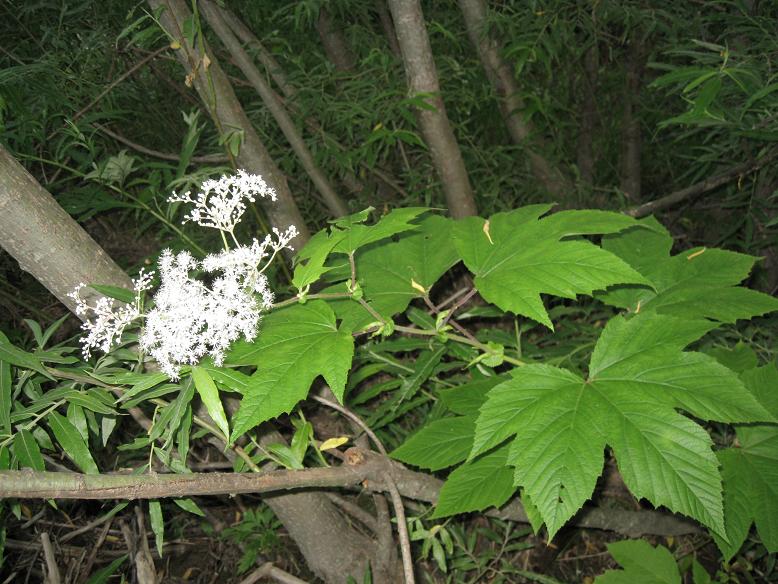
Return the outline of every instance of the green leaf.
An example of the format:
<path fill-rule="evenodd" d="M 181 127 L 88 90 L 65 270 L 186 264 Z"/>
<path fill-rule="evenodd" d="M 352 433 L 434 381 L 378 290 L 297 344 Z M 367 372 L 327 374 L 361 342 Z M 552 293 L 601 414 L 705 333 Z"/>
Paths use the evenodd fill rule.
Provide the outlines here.
<path fill-rule="evenodd" d="M 78 431 L 67 419 L 56 412 L 52 412 L 47 416 L 48 423 L 58 442 L 67 456 L 86 474 L 99 474 L 99 471 L 93 459 L 86 443 L 81 436 Z"/>
<path fill-rule="evenodd" d="M 734 348 L 714 347 L 703 352 L 713 357 L 720 363 L 726 367 L 738 373 L 740 373 L 758 367 L 758 358 L 756 352 L 749 346 L 740 341 Z"/>
<path fill-rule="evenodd" d="M 619 286 L 597 295 L 604 302 L 635 312 L 653 311 L 691 319 L 708 318 L 721 322 L 730 323 L 778 310 L 778 299 L 759 292 L 738 286 L 749 274 L 757 258 L 727 250 L 695 248 L 671 257 L 672 237 L 655 219 L 641 221 L 642 227 L 603 237 L 603 248 L 622 258 L 650 281 L 655 289 Z"/>
<path fill-rule="evenodd" d="M 372 308 L 387 319 L 405 310 L 413 299 L 422 298 L 422 293 L 411 284 L 415 282 L 428 290 L 460 259 L 451 242 L 453 222 L 440 216 L 430 215 L 419 222 L 417 230 L 402 235 L 398 242 L 390 242 L 361 251 L 356 256 L 356 273 L 363 290 L 365 298 Z M 345 299 L 330 303 L 345 326 L 357 331 L 375 321 L 375 317 L 356 302 Z M 345 287 L 341 285 L 327 291 L 345 291 Z"/>
<path fill-rule="evenodd" d="M 727 540 L 714 532 L 714 538 L 726 561 L 730 560 L 739 550 L 747 537 L 751 524 L 755 523 L 763 543 L 771 554 L 778 550 L 778 426 L 756 425 L 736 428 L 737 441 L 735 447 L 722 450 L 717 453 L 721 464 L 724 493 L 724 516 Z M 778 411 L 778 371 L 773 364 L 743 373 L 743 380 L 754 395 L 771 411 Z"/>
<path fill-rule="evenodd" d="M 149 500 L 149 513 L 151 526 L 155 536 L 156 549 L 160 558 L 163 556 L 164 532 L 164 521 L 160 503 L 159 500 Z"/>
<path fill-rule="evenodd" d="M 298 290 L 302 290 L 319 279 L 325 273 L 333 268 L 323 266 L 326 260 L 336 244 L 343 239 L 344 233 L 329 234 L 325 229 L 314 235 L 300 252 L 296 259 L 297 264 L 294 273 L 292 283 Z"/>
<path fill-rule="evenodd" d="M 11 368 L 10 364 L 4 361 L 0 361 L 0 429 L 4 435 L 11 435 L 11 423 L 12 379 Z"/>
<path fill-rule="evenodd" d="M 473 414 L 477 414 L 479 409 L 487 399 L 488 392 L 496 385 L 507 380 L 507 376 L 502 375 L 492 377 L 470 382 L 454 388 L 438 390 L 438 395 L 442 403 L 453 413 L 466 416 Z"/>
<path fill-rule="evenodd" d="M 473 448 L 473 456 L 483 452 L 502 442 L 511 435 L 520 434 L 510 446 L 508 463 L 515 467 L 515 483 L 522 486 L 540 512 L 551 538 L 591 495 L 602 469 L 605 441 L 593 419 L 590 404 L 584 397 L 586 388 L 582 378 L 565 370 L 545 365 L 529 365 L 515 371 L 513 379 L 497 386 L 490 392 L 479 416 Z"/>
<path fill-rule="evenodd" d="M 577 511 L 590 496 L 602 468 L 604 446 L 612 446 L 625 482 L 635 496 L 690 516 L 719 533 L 724 533 L 720 474 L 710 438 L 703 428 L 677 411 L 682 408 L 700 419 L 733 422 L 772 421 L 772 416 L 733 373 L 708 356 L 682 350 L 716 324 L 705 321 L 690 321 L 648 313 L 628 320 L 621 316 L 611 319 L 599 339 L 591 359 L 588 379 L 563 369 L 544 365 L 529 365 L 513 370 L 511 379 L 491 389 L 478 417 L 471 457 L 483 453 L 513 436 L 508 462 L 515 467 L 515 485 L 523 487 L 540 512 L 551 536 Z"/>
<path fill-rule="evenodd" d="M 433 350 L 426 350 L 419 353 L 415 360 L 413 373 L 403 379 L 402 385 L 399 389 L 397 395 L 398 401 L 401 402 L 414 396 L 418 391 L 423 383 L 432 375 L 433 371 L 438 365 L 446 351 L 446 347 L 442 345 L 438 345 Z"/>
<path fill-rule="evenodd" d="M 507 456 L 507 448 L 503 447 L 472 461 L 465 463 L 451 473 L 441 489 L 439 497 L 432 519 L 449 516 L 458 513 L 473 511 L 480 511 L 489 507 L 500 507 L 515 493 L 510 469 L 506 468 Z"/>
<path fill-rule="evenodd" d="M 182 509 L 188 512 L 201 517 L 205 517 L 205 513 L 201 510 L 193 500 L 189 498 L 184 498 L 182 499 L 173 499 L 173 502 Z"/>
<path fill-rule="evenodd" d="M 103 295 L 120 301 L 129 304 L 133 304 L 136 299 L 136 295 L 134 291 L 119 287 L 110 285 L 88 284 L 89 287 Z"/>
<path fill-rule="evenodd" d="M 192 366 L 192 377 L 197 391 L 211 418 L 223 433 L 225 437 L 229 437 L 229 427 L 224 409 L 216 386 L 208 371 L 198 366 Z"/>
<path fill-rule="evenodd" d="M 454 417 L 439 419 L 427 424 L 391 453 L 391 456 L 403 462 L 431 470 L 439 470 L 453 465 L 465 460 L 472 446 L 475 424 L 475 416 L 467 417 Z"/>
<path fill-rule="evenodd" d="M 399 233 L 418 228 L 411 221 L 429 209 L 418 207 L 396 208 L 382 217 L 376 224 L 369 226 L 361 224 L 367 219 L 367 214 L 372 208 L 354 215 L 336 220 L 332 229 L 333 235 L 342 235 L 341 239 L 336 244 L 332 251 L 348 254 L 352 253 L 359 248 Z"/>
<path fill-rule="evenodd" d="M 24 351 L 11 344 L 6 335 L 0 332 L 0 361 L 26 369 L 33 370 L 41 373 L 48 378 L 52 379 L 51 375 L 47 372 L 41 361 L 32 354 Z"/>
<path fill-rule="evenodd" d="M 249 384 L 250 376 L 234 369 L 223 367 L 217 367 L 209 364 L 206 359 L 200 366 L 207 371 L 211 378 L 223 389 L 235 392 L 244 393 Z"/>
<path fill-rule="evenodd" d="M 121 402 L 126 401 L 138 394 L 159 384 L 167 380 L 169 378 L 166 374 L 159 372 L 149 373 L 141 374 L 141 378 L 133 382 L 133 386 L 128 390 L 122 394 L 118 401 Z"/>
<path fill-rule="evenodd" d="M 252 345 L 243 345 L 230 354 L 228 361 L 235 364 L 254 364 L 258 369 L 251 378 L 233 422 L 232 441 L 258 424 L 291 410 L 299 401 L 305 398 L 312 383 L 318 376 L 322 375 L 338 399 L 342 401 L 347 377 L 354 353 L 354 343 L 349 329 L 337 328 L 334 312 L 325 302 L 316 300 L 302 305 L 293 305 L 271 313 L 264 320 L 258 340 Z"/>
<path fill-rule="evenodd" d="M 533 205 L 505 213 L 499 213 L 486 220 L 474 216 L 459 221 L 454 231 L 454 242 L 467 267 L 475 276 L 475 284 L 482 296 L 499 307 L 530 318 L 553 329 L 552 324 L 539 294 L 548 294 L 573 299 L 579 294 L 588 294 L 615 284 L 628 283 L 651 285 L 642 275 L 616 256 L 583 239 L 563 239 L 577 235 L 615 232 L 634 225 L 634 220 L 623 215 L 601 211 L 565 211 L 540 219 L 552 205 Z"/>
<path fill-rule="evenodd" d="M 25 468 L 30 468 L 36 471 L 45 471 L 45 464 L 37 442 L 30 431 L 23 429 L 15 434 L 13 439 L 14 453 L 19 461 L 21 466 Z"/>
<path fill-rule="evenodd" d="M 106 584 L 116 571 L 127 559 L 129 555 L 125 554 L 115 559 L 107 566 L 97 571 L 89 577 L 85 584 Z"/>
<path fill-rule="evenodd" d="M 763 367 L 754 368 L 743 372 L 740 377 L 748 389 L 757 400 L 761 404 L 775 417 L 778 418 L 778 370 L 775 362 Z"/>
<path fill-rule="evenodd" d="M 609 571 L 595 579 L 595 584 L 681 584 L 682 580 L 675 559 L 667 548 L 660 546 L 654 547 L 644 540 L 627 540 L 607 544 L 608 550 L 614 558 L 624 569 Z"/>

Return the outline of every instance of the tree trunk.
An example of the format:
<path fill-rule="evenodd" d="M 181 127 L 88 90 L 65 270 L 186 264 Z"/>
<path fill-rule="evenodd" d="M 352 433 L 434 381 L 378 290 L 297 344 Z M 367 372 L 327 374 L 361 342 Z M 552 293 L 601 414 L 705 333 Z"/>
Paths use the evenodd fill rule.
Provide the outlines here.
<path fill-rule="evenodd" d="M 176 51 L 177 58 L 187 70 L 187 81 L 193 85 L 208 109 L 220 132 L 239 131 L 243 133 L 243 140 L 235 160 L 238 167 L 260 175 L 276 190 L 277 200 L 260 199 L 259 201 L 273 226 L 283 229 L 294 224 L 300 234 L 293 242 L 298 249 L 310 238 L 310 234 L 289 188 L 286 178 L 278 168 L 247 117 L 221 67 L 207 47 L 198 48 L 192 45 L 182 33 L 183 23 L 192 16 L 186 0 L 148 0 L 152 9 L 165 8 L 160 17 L 160 23 L 170 37 L 181 46 Z"/>
<path fill-rule="evenodd" d="M 626 77 L 622 124 L 622 142 L 621 181 L 620 188 L 630 201 L 637 203 L 641 200 L 641 142 L 640 121 L 637 112 L 641 87 L 643 67 L 643 45 L 636 31 L 627 52 Z"/>
<path fill-rule="evenodd" d="M 215 4 L 208 0 L 200 0 L 199 4 L 202 14 L 230 53 L 238 66 L 263 100 L 264 105 L 272 114 L 307 173 L 321 195 L 331 215 L 335 217 L 348 215 L 348 208 L 330 184 L 328 179 L 316 163 L 306 144 L 286 110 L 277 99 L 277 96 L 253 63 L 251 59 L 220 15 Z"/>
<path fill-rule="evenodd" d="M 220 6 L 216 5 L 216 8 L 221 16 L 233 32 L 243 43 L 256 49 L 258 58 L 275 82 L 285 97 L 292 100 L 296 95 L 297 91 L 295 87 L 290 83 L 283 69 L 273 56 L 247 26 L 229 10 Z"/>
<path fill-rule="evenodd" d="M 280 65 L 261 43 L 254 33 L 238 18 L 231 11 L 216 5 L 216 9 L 233 32 L 243 43 L 256 49 L 260 61 L 276 83 L 286 99 L 286 101 L 279 95 L 273 91 L 274 99 L 283 107 L 295 114 L 299 113 L 292 102 L 297 94 L 297 89 L 288 79 Z M 365 187 L 359 179 L 350 171 L 342 171 L 341 181 L 350 193 L 357 194 L 363 192 Z M 319 123 L 308 115 L 304 120 L 306 125 L 315 134 L 324 133 Z M 338 148 L 345 149 L 342 145 L 337 144 Z"/>
<path fill-rule="evenodd" d="M 524 104 L 518 93 L 512 70 L 503 60 L 499 50 L 497 41 L 489 34 L 486 25 L 486 6 L 483 0 L 459 0 L 459 5 L 463 15 L 468 35 L 478 54 L 486 74 L 498 97 L 499 108 L 513 142 L 526 148 L 532 173 L 548 192 L 561 199 L 568 199 L 573 194 L 573 187 L 569 179 L 552 163 L 537 152 L 543 149 L 543 140 L 532 135 L 534 130 L 531 124 L 523 119 L 521 113 L 524 108 Z"/>
<path fill-rule="evenodd" d="M 325 7 L 322 6 L 319 11 L 316 27 L 321 39 L 326 54 L 328 58 L 334 65 L 337 70 L 343 72 L 348 72 L 354 70 L 356 63 L 356 58 L 349 47 L 341 29 L 333 19 Z"/>
<path fill-rule="evenodd" d="M 577 154 L 577 164 L 581 180 L 585 184 L 591 187 L 594 183 L 594 173 L 595 159 L 593 149 L 593 140 L 597 119 L 597 111 L 596 92 L 599 64 L 598 48 L 595 39 L 594 44 L 584 53 L 583 72 L 581 86 L 582 100 L 580 114 L 580 119 Z"/>
<path fill-rule="evenodd" d="M 478 214 L 472 190 L 459 147 L 448 119 L 444 103 L 440 93 L 438 77 L 419 0 L 389 0 L 388 5 L 390 9 L 402 54 L 411 97 L 422 95 L 432 109 L 418 108 L 417 115 L 423 137 L 429 149 L 433 164 L 440 178 L 451 215 L 455 218 L 459 218 Z"/>
<path fill-rule="evenodd" d="M 4 148 L 0 146 L 0 240 L 0 244 L 19 264 L 21 269 L 29 273 L 39 281 L 71 311 L 75 311 L 75 301 L 66 295 L 72 292 L 79 283 L 92 284 L 104 284 L 131 289 L 133 284 L 127 275 L 56 201 Z M 82 297 L 99 296 L 93 290 L 84 289 Z"/>
<path fill-rule="evenodd" d="M 401 53 L 391 16 L 387 8 L 384 0 L 375 0 L 374 5 L 386 39 L 391 51 L 397 58 L 401 58 Z"/>

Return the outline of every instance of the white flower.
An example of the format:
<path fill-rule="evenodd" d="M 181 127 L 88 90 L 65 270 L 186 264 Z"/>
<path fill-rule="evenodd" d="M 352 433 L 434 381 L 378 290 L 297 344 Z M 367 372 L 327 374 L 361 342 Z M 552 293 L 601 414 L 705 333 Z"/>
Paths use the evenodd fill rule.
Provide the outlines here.
<path fill-rule="evenodd" d="M 72 293 L 68 294 L 76 303 L 76 314 L 87 318 L 81 326 L 88 334 L 81 339 L 83 353 L 86 358 L 90 358 L 92 349 L 99 349 L 107 353 L 112 346 L 119 342 L 125 328 L 140 316 L 140 298 L 142 293 L 150 288 L 154 273 L 146 273 L 142 268 L 137 278 L 133 280 L 133 289 L 136 294 L 135 301 L 131 304 L 121 304 L 117 306 L 114 300 L 104 296 L 99 298 L 94 306 L 88 304 L 81 296 L 81 290 L 87 285 L 80 283 Z"/>
<path fill-rule="evenodd" d="M 201 191 L 194 199 L 189 191 L 181 195 L 175 193 L 168 198 L 168 202 L 185 202 L 195 204 L 194 208 L 185 216 L 184 221 L 192 221 L 202 226 L 215 228 L 228 233 L 232 233 L 235 226 L 240 220 L 246 208 L 245 201 L 254 202 L 257 197 L 268 197 L 272 200 L 276 201 L 276 192 L 268 186 L 261 176 L 250 174 L 242 170 L 238 170 L 237 175 L 223 176 L 217 180 L 206 180 L 201 186 Z"/>
<path fill-rule="evenodd" d="M 162 370 L 174 380 L 178 378 L 182 364 L 197 364 L 203 356 L 209 355 L 217 365 L 221 364 L 230 345 L 241 336 L 250 341 L 255 338 L 262 312 L 272 308 L 273 298 L 265 271 L 280 250 L 291 248 L 290 243 L 299 233 L 292 225 L 283 232 L 276 228 L 261 241 L 255 238 L 249 246 L 239 246 L 208 256 L 200 263 L 187 250 L 174 254 L 169 250 L 163 251 L 159 260 L 160 286 L 153 298 L 154 306 L 146 315 L 139 343 L 159 364 Z M 275 198 L 275 192 L 260 177 L 239 170 L 237 176 L 225 176 L 218 180 L 205 181 L 196 199 L 192 199 L 189 192 L 183 195 L 174 195 L 168 200 L 195 204 L 185 219 L 232 234 L 246 207 L 244 201 L 255 201 L 257 196 Z M 134 305 L 115 306 L 112 300 L 102 297 L 93 308 L 80 299 L 81 284 L 71 296 L 76 300 L 78 314 L 94 313 L 96 320 L 83 324 L 89 335 L 82 340 L 85 355 L 89 356 L 90 349 L 98 347 L 107 352 L 119 340 L 126 326 L 140 316 L 140 295 L 151 286 L 152 275 L 141 272 L 134 282 L 136 297 Z M 213 275 L 210 287 L 192 275 L 197 269 Z"/>
<path fill-rule="evenodd" d="M 139 343 L 160 365 L 163 371 L 173 379 L 177 379 L 182 364 L 196 364 L 204 355 L 209 355 L 217 365 L 221 365 L 226 351 L 233 342 L 242 336 L 250 341 L 255 337 L 262 310 L 270 307 L 272 296 L 267 288 L 267 280 L 264 275 L 253 272 L 257 265 L 246 265 L 238 260 L 242 257 L 252 258 L 244 247 L 232 252 L 224 266 L 211 266 L 211 271 L 221 271 L 222 275 L 215 278 L 210 288 L 191 276 L 190 272 L 202 266 L 185 251 L 174 256 L 169 250 L 164 251 L 159 261 L 162 284 L 154 297 L 155 306 L 146 316 L 146 323 Z M 251 286 L 246 285 L 249 277 L 253 278 Z M 256 299 L 258 291 L 261 303 Z"/>

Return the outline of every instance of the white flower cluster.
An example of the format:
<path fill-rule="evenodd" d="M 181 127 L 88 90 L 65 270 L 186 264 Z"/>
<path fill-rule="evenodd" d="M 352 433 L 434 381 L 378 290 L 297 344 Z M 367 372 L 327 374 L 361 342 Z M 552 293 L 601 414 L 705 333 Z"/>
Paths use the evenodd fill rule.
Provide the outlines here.
<path fill-rule="evenodd" d="M 246 209 L 245 201 L 254 202 L 257 197 L 268 197 L 272 200 L 276 201 L 276 192 L 268 186 L 261 176 L 250 174 L 243 170 L 238 170 L 236 175 L 224 176 L 217 180 L 212 179 L 204 181 L 201 186 L 201 191 L 194 199 L 189 191 L 183 194 L 174 194 L 167 198 L 169 202 L 182 202 L 194 204 L 194 208 L 185 216 L 184 221 L 193 221 L 201 226 L 215 228 L 227 233 L 233 233 L 234 228 L 239 222 Z"/>
<path fill-rule="evenodd" d="M 104 296 L 99 298 L 94 306 L 88 304 L 81 295 L 82 289 L 87 285 L 81 282 L 72 293 L 67 294 L 76 302 L 76 314 L 88 318 L 81 326 L 88 334 L 81 339 L 83 353 L 86 358 L 90 358 L 92 349 L 99 349 L 107 353 L 113 345 L 118 343 L 125 328 L 140 316 L 140 295 L 151 287 L 153 273 L 146 273 L 142 268 L 137 278 L 133 280 L 133 286 L 136 296 L 135 302 L 131 304 L 123 304 L 116 306 L 114 300 Z"/>
<path fill-rule="evenodd" d="M 200 263 L 187 250 L 174 254 L 169 249 L 162 252 L 159 262 L 160 286 L 153 298 L 155 306 L 145 314 L 145 324 L 139 340 L 140 346 L 158 362 L 162 370 L 174 380 L 178 378 L 182 364 L 195 364 L 207 354 L 220 366 L 230 345 L 242 336 L 251 341 L 256 335 L 261 313 L 272 308 L 273 296 L 264 273 L 279 251 L 292 248 L 289 243 L 299 234 L 292 226 L 282 232 L 275 228 L 261 241 L 254 239 L 250 246 L 238 246 L 207 257 Z M 196 207 L 187 215 L 187 219 L 231 234 L 245 209 L 244 200 L 254 201 L 256 196 L 269 196 L 275 200 L 275 194 L 260 177 L 238 170 L 238 175 L 204 182 L 196 201 L 187 194 L 182 196 L 175 195 L 169 200 L 193 203 Z M 137 298 L 134 306 L 114 306 L 112 301 L 102 298 L 93 309 L 79 297 L 80 286 L 72 295 L 77 301 L 79 311 L 93 312 L 98 318 L 83 326 L 90 334 L 82 341 L 87 357 L 91 348 L 99 347 L 106 352 L 119 339 L 125 327 L 140 315 L 140 294 L 149 287 L 151 276 L 142 274 L 136 285 Z M 200 270 L 212 275 L 209 286 L 191 274 Z"/>

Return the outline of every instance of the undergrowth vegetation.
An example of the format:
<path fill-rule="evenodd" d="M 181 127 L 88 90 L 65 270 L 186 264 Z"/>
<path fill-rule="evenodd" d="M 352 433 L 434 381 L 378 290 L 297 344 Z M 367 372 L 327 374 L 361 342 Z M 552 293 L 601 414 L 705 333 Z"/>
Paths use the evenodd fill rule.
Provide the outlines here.
<path fill-rule="evenodd" d="M 0 142 L 137 283 L 135 290 L 84 281 L 86 329 L 6 252 L 0 256 L 0 470 L 0 493 L 18 492 L 32 476 L 45 501 L 33 503 L 17 495 L 0 500 L 0 573 L 12 582 L 35 569 L 38 534 L 71 523 L 105 525 L 109 555 L 67 560 L 71 581 L 117 581 L 139 571 L 125 528 L 131 524 L 145 546 L 144 515 L 159 571 L 178 545 L 204 537 L 213 557 L 191 571 L 168 564 L 165 581 L 205 581 L 225 569 L 233 579 L 272 565 L 305 578 L 324 577 L 284 515 L 256 489 L 215 490 L 207 475 L 295 471 L 280 488 L 324 492 L 360 536 L 379 544 L 354 581 L 400 581 L 401 552 L 411 552 L 418 578 L 431 582 L 778 582 L 778 384 L 776 322 L 778 279 L 777 160 L 776 8 L 756 2 L 490 2 L 486 29 L 516 86 L 513 96 L 530 137 L 517 144 L 497 104 L 502 97 L 478 56 L 458 3 L 421 3 L 443 98 L 480 215 L 457 219 L 418 114 L 435 109 L 426 93 L 410 93 L 397 39 L 383 29 L 384 1 L 225 2 L 254 38 L 242 43 L 292 120 L 316 166 L 331 182 L 349 213 L 335 217 L 327 194 L 205 16 L 208 2 L 181 26 L 180 38 L 163 26 L 163 10 L 126 1 L 25 3 L 0 0 Z M 181 68 L 181 52 L 207 43 L 226 74 L 252 127 L 227 127 L 194 89 L 211 64 Z M 88 498 L 67 480 L 75 471 L 126 500 L 131 488 L 149 489 L 148 503 L 69 503 L 58 498 Z M 254 130 L 278 168 L 276 182 L 236 171 Z M 305 224 L 276 226 L 264 205 L 286 181 Z M 166 475 L 202 482 L 202 490 L 165 490 Z M 347 54 L 331 54 L 326 34 L 339 36 Z M 538 161 L 566 188 L 553 194 Z M 240 492 L 236 500 L 204 496 Z"/>

